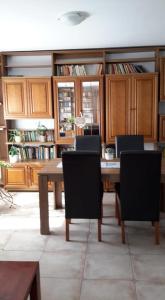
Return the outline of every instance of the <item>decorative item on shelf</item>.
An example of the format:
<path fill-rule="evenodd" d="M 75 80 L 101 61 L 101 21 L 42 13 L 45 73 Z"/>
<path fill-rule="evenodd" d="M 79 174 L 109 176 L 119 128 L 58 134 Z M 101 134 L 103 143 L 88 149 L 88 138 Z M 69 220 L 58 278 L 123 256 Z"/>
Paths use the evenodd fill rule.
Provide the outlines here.
<path fill-rule="evenodd" d="M 66 125 L 67 130 L 74 130 L 75 118 L 74 116 L 70 116 L 72 117 L 68 117 L 66 121 L 67 124 Z"/>
<path fill-rule="evenodd" d="M 9 142 L 14 142 L 19 143 L 23 140 L 22 139 L 23 136 L 21 131 L 17 129 L 13 129 L 9 134 Z"/>
<path fill-rule="evenodd" d="M 19 159 L 19 149 L 13 145 L 12 145 L 9 151 L 9 159 L 10 163 L 16 163 Z"/>
<path fill-rule="evenodd" d="M 45 125 L 40 124 L 40 121 L 38 124 L 37 130 L 38 138 L 40 142 L 46 142 L 46 133 L 47 129 Z"/>
<path fill-rule="evenodd" d="M 105 159 L 109 160 L 113 159 L 115 155 L 115 151 L 114 148 L 110 147 L 107 147 L 105 150 Z"/>
<path fill-rule="evenodd" d="M 80 111 L 80 116 L 76 117 L 75 120 L 75 124 L 77 127 L 82 128 L 86 125 L 86 120 L 84 116 L 83 116 L 81 112 Z"/>

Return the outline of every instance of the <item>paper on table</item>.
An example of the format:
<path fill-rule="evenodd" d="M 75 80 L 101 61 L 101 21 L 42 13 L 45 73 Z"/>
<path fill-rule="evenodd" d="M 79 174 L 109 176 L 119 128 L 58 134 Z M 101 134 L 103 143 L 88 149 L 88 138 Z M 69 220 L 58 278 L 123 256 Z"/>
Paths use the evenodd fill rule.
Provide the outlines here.
<path fill-rule="evenodd" d="M 120 168 L 120 162 L 101 162 L 101 168 Z"/>
<path fill-rule="evenodd" d="M 57 168 L 62 168 L 62 162 L 61 162 L 57 164 Z"/>

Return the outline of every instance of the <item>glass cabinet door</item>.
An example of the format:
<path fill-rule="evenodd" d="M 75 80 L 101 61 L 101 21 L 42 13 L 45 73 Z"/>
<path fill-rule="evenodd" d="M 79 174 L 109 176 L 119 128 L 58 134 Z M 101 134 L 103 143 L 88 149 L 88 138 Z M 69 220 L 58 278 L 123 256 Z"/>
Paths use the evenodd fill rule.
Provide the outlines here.
<path fill-rule="evenodd" d="M 82 108 L 81 106 L 82 113 L 85 118 L 86 124 L 84 128 L 84 134 L 99 134 L 100 114 L 100 107 L 99 102 L 100 104 L 99 93 L 99 81 L 90 81 L 88 82 L 86 81 L 81 83 L 82 99 Z"/>
<path fill-rule="evenodd" d="M 58 97 L 58 127 L 59 137 L 65 139 L 69 138 L 73 138 L 75 134 L 75 127 L 74 123 L 75 113 L 75 87 L 74 82 L 59 82 L 57 83 Z"/>

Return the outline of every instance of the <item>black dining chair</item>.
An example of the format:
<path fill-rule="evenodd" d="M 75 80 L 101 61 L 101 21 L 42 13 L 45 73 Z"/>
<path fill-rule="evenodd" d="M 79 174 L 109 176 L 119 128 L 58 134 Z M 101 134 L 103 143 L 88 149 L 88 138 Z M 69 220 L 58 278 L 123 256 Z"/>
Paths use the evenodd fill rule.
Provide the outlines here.
<path fill-rule="evenodd" d="M 115 137 L 115 141 L 116 157 L 118 158 L 120 157 L 120 153 L 121 151 L 134 150 L 144 150 L 144 139 L 143 135 L 118 135 Z M 115 215 L 117 218 L 117 198 L 115 201 Z M 119 183 L 115 185 L 115 190 L 117 190 L 120 184 Z"/>
<path fill-rule="evenodd" d="M 122 242 L 125 243 L 125 232 L 124 221 L 150 221 L 154 224 L 155 228 L 155 243 L 159 245 L 159 221 L 160 207 L 159 209 L 160 201 L 160 187 L 161 165 L 161 151 L 147 151 L 122 151 L 120 155 L 120 184 L 117 190 L 117 208 L 119 223 L 121 224 L 122 232 Z"/>
<path fill-rule="evenodd" d="M 142 135 L 117 135 L 115 138 L 116 156 L 116 157 L 120 157 L 120 153 L 121 151 L 134 150 L 144 150 L 144 136 Z"/>
<path fill-rule="evenodd" d="M 71 219 L 98 219 L 98 240 L 101 241 L 101 230 L 102 206 L 103 188 L 101 179 L 101 175 L 100 156 L 98 152 L 90 151 L 67 151 L 62 153 L 63 172 L 64 178 L 65 205 L 66 231 L 66 240 L 69 241 L 69 225 Z"/>
<path fill-rule="evenodd" d="M 79 135 L 75 137 L 75 148 L 77 152 L 77 150 L 88 151 L 98 151 L 101 157 L 101 139 L 100 135 L 89 135 L 81 136 Z"/>

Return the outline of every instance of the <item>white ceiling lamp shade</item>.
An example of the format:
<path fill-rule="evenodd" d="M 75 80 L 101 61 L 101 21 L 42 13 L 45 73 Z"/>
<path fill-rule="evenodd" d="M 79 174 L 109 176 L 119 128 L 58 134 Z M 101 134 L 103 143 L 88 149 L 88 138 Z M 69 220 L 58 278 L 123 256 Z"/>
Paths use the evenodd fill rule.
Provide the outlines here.
<path fill-rule="evenodd" d="M 89 14 L 87 12 L 79 11 L 73 11 L 65 13 L 58 18 L 58 21 L 60 21 L 67 25 L 72 26 L 78 25 L 79 24 L 84 21 L 88 16 L 89 18 Z"/>

